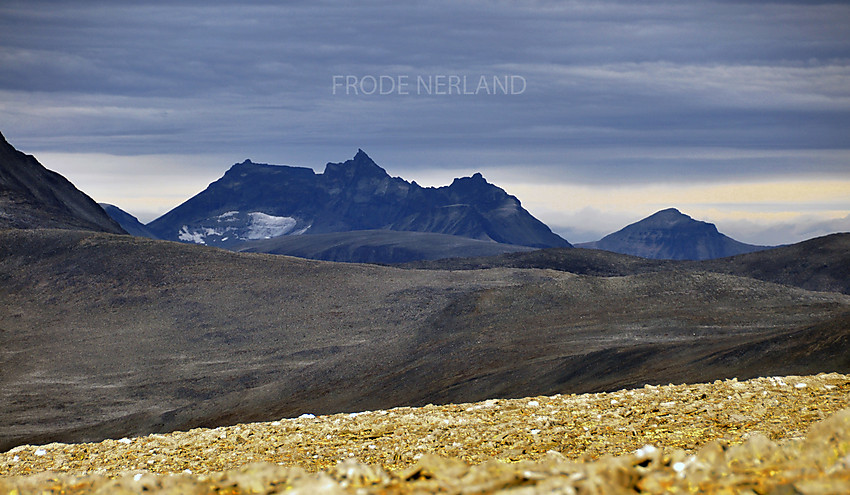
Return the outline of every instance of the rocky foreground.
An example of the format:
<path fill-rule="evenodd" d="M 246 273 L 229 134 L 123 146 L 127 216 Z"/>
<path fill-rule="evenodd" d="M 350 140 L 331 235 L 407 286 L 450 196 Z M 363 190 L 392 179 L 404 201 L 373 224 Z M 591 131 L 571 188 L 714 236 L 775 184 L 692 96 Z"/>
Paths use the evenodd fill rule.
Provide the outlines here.
<path fill-rule="evenodd" d="M 478 403 L 406 408 L 316 417 L 306 413 L 299 418 L 91 443 L 21 446 L 0 454 L 0 493 L 295 493 L 304 494 L 511 493 L 733 493 L 786 494 L 850 493 L 850 375 L 833 374 L 761 378 L 740 382 L 734 379 L 707 384 L 654 386 L 608 393 L 490 400 Z"/>

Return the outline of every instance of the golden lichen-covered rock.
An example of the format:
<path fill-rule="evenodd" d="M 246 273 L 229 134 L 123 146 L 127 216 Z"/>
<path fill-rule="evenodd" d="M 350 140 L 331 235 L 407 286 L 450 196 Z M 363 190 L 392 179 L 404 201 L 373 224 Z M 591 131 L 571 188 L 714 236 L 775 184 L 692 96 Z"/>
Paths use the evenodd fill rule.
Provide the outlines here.
<path fill-rule="evenodd" d="M 850 493 L 850 376 L 825 374 L 808 377 L 761 378 L 742 382 L 727 380 L 709 384 L 654 386 L 611 393 L 493 400 L 472 404 L 455 404 L 302 418 L 75 445 L 22 446 L 0 454 L 0 494 L 25 493 L 350 494 L 399 494 L 432 493 L 459 494 L 706 493 L 809 494 Z"/>

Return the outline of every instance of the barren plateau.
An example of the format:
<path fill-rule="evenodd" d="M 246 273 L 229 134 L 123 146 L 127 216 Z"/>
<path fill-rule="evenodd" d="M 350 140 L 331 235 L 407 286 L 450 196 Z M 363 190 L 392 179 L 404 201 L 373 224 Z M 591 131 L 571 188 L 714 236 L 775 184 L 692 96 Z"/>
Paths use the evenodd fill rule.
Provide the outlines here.
<path fill-rule="evenodd" d="M 298 416 L 305 412 L 323 414 L 565 393 L 608 391 L 659 383 L 693 383 L 723 378 L 848 371 L 850 296 L 834 292 L 816 292 L 732 274 L 691 269 L 654 271 L 618 276 L 591 276 L 550 269 L 504 267 L 474 270 L 410 270 L 383 266 L 312 261 L 282 256 L 230 252 L 218 249 L 100 233 L 51 230 L 0 231 L 0 376 L 0 450 L 23 444 L 90 441 Z"/>

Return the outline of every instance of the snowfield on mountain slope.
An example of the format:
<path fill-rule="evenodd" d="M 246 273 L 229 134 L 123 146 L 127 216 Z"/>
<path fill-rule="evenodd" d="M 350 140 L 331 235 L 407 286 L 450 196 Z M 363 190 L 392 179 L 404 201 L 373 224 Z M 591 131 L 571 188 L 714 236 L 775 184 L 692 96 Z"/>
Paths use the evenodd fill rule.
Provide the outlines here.
<path fill-rule="evenodd" d="M 293 217 L 286 217 L 274 216 L 259 212 L 252 212 L 248 214 L 251 219 L 245 238 L 251 240 L 272 238 L 287 234 L 294 228 L 297 222 Z"/>
<path fill-rule="evenodd" d="M 210 226 L 203 226 L 190 229 L 188 225 L 183 225 L 177 236 L 179 240 L 199 244 L 208 244 L 209 237 L 215 237 L 222 242 L 230 239 L 243 240 L 251 240 L 268 239 L 289 234 L 297 226 L 297 221 L 294 217 L 272 215 L 262 212 L 250 212 L 242 216 L 239 211 L 229 211 L 210 219 Z"/>

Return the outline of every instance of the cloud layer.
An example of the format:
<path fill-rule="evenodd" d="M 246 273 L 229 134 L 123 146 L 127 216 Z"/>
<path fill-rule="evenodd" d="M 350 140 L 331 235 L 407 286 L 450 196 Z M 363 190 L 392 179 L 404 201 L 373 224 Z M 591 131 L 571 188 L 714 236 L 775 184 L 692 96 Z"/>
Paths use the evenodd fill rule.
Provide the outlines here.
<path fill-rule="evenodd" d="M 434 170 L 476 170 L 517 183 L 610 186 L 653 184 L 760 182 L 850 178 L 850 6 L 837 2 L 738 2 L 494 1 L 356 2 L 181 2 L 66 2 L 33 0 L 4 2 L 0 9 L 0 108 L 4 135 L 16 146 L 31 152 L 125 155 L 196 155 L 245 158 L 321 168 L 326 161 L 342 161 L 362 146 L 392 173 L 412 179 L 440 175 Z M 471 81 L 514 75 L 527 84 L 519 94 L 347 94 L 334 90 L 334 76 L 365 78 L 467 77 Z M 233 162 L 208 163 L 218 173 Z M 590 205 L 573 204 L 566 215 Z"/>

